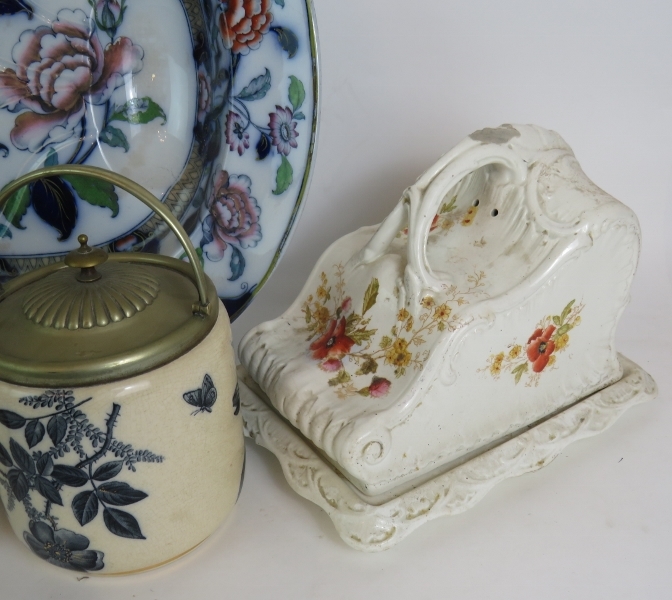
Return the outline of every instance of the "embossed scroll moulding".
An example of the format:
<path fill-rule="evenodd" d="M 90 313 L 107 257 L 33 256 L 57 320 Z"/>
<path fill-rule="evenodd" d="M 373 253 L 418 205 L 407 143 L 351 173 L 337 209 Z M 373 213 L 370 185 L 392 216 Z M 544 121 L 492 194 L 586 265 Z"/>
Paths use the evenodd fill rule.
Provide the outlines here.
<path fill-rule="evenodd" d="M 391 547 L 419 525 L 438 516 L 459 513 L 474 505 L 497 481 L 546 466 L 570 442 L 605 430 L 627 407 L 656 395 L 656 384 L 644 371 L 615 351 L 615 328 L 627 302 L 640 248 L 640 228 L 634 213 L 593 184 L 583 173 L 570 148 L 556 133 L 534 126 L 507 126 L 475 132 L 444 156 L 404 193 L 399 203 L 380 226 L 364 227 L 335 242 L 321 257 L 298 298 L 283 316 L 252 329 L 240 344 L 241 399 L 247 434 L 276 455 L 293 490 L 324 508 L 347 543 L 360 550 L 379 550 Z"/>

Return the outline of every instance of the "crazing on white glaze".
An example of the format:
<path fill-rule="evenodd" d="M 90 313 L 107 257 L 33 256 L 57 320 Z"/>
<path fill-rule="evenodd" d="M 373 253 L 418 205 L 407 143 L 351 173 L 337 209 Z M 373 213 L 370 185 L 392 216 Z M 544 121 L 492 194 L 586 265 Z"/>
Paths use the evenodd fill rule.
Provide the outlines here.
<path fill-rule="evenodd" d="M 274 408 L 326 456 L 361 493 L 370 496 L 397 494 L 450 464 L 620 380 L 622 371 L 615 348 L 615 328 L 626 304 L 639 253 L 641 230 L 633 212 L 588 181 L 567 144 L 556 133 L 533 126 L 507 125 L 474 133 L 443 157 L 405 191 L 398 205 L 380 226 L 363 228 L 335 242 L 321 257 L 302 292 L 285 314 L 248 332 L 239 348 L 241 363 Z"/>
<path fill-rule="evenodd" d="M 99 574 L 127 573 L 158 566 L 189 551 L 211 534 L 231 511 L 239 494 L 244 460 L 244 444 L 230 327 L 226 312 L 221 306 L 218 321 L 205 339 L 185 355 L 160 368 L 126 380 L 91 387 L 62 390 L 32 389 L 0 382 L 0 495 L 15 534 L 39 557 L 52 564 L 73 570 Z"/>

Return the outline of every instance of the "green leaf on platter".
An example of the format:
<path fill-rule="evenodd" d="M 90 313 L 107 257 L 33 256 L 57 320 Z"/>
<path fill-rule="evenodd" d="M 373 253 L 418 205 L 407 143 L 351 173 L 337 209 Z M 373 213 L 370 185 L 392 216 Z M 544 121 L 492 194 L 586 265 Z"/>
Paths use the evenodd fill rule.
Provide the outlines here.
<path fill-rule="evenodd" d="M 453 197 L 449 203 L 443 203 L 439 211 L 440 214 L 443 214 L 448 213 L 456 209 L 456 204 L 457 196 L 453 196 Z"/>
<path fill-rule="evenodd" d="M 2 209 L 2 213 L 9 223 L 18 229 L 26 229 L 21 224 L 21 220 L 26 213 L 31 201 L 30 190 L 29 186 L 24 186 L 14 192 L 5 203 Z M 9 235 L 6 237 L 11 237 L 11 231 L 8 230 Z"/>
<path fill-rule="evenodd" d="M 357 391 L 357 395 L 358 394 L 365 397 L 369 397 L 370 395 L 370 391 L 368 387 L 364 388 L 363 388 Z"/>
<path fill-rule="evenodd" d="M 383 336 L 378 346 L 382 349 L 386 349 L 390 346 L 392 345 L 393 341 L 391 337 L 387 336 Z"/>
<path fill-rule="evenodd" d="M 351 376 L 343 369 L 338 372 L 336 376 L 328 381 L 329 386 L 336 386 L 342 384 L 347 383 L 351 381 Z"/>
<path fill-rule="evenodd" d="M 293 114 L 294 121 L 295 120 L 304 120 L 305 118 L 305 116 L 303 112 L 300 111 Z"/>
<path fill-rule="evenodd" d="M 364 329 L 360 329 L 352 332 L 348 335 L 357 345 L 361 345 L 364 342 L 368 341 L 377 333 L 377 329 L 368 330 Z"/>
<path fill-rule="evenodd" d="M 298 50 L 299 44 L 297 36 L 289 29 L 282 27 L 272 27 L 271 30 L 278 36 L 278 40 L 281 46 L 288 54 L 288 58 L 293 58 Z"/>
<path fill-rule="evenodd" d="M 199 247 L 195 249 L 195 250 L 200 262 L 202 267 L 204 267 L 203 248 Z M 183 252 L 178 259 L 184 261 L 189 262 L 188 259 L 186 252 Z"/>
<path fill-rule="evenodd" d="M 125 152 L 128 152 L 130 148 L 128 141 L 124 133 L 119 129 L 108 124 L 101 132 L 99 136 L 99 141 L 104 143 L 112 147 L 119 147 L 123 148 Z"/>
<path fill-rule="evenodd" d="M 304 310 L 305 314 L 305 321 L 308 325 L 311 321 L 312 317 L 312 313 L 309 306 L 306 306 Z"/>
<path fill-rule="evenodd" d="M 446 325 L 445 322 L 442 321 L 438 323 L 437 328 L 438 330 L 442 332 L 446 329 Z"/>
<path fill-rule="evenodd" d="M 44 167 L 54 166 L 58 165 L 58 154 L 53 148 L 49 148 L 47 156 L 44 163 Z"/>
<path fill-rule="evenodd" d="M 377 278 L 373 278 L 366 291 L 364 295 L 362 315 L 363 315 L 376 304 L 378 292 L 379 292 L 379 282 Z"/>
<path fill-rule="evenodd" d="M 562 321 L 560 317 L 558 316 L 553 316 L 552 318 L 553 322 L 556 327 L 560 327 L 562 323 Z"/>
<path fill-rule="evenodd" d="M 572 325 L 569 324 L 565 324 L 558 329 L 555 336 L 554 336 L 556 339 L 562 336 L 572 329 Z"/>
<path fill-rule="evenodd" d="M 267 67 L 265 73 L 253 79 L 236 97 L 241 100 L 251 101 L 261 99 L 265 97 L 271 86 L 271 74 Z"/>
<path fill-rule="evenodd" d="M 141 98 L 132 98 L 121 106 L 115 107 L 115 110 L 109 119 L 109 122 L 117 120 L 127 122 L 133 124 L 146 124 L 158 118 L 162 119 L 162 125 L 165 125 L 167 121 L 167 116 L 161 106 L 149 97 L 143 97 Z"/>
<path fill-rule="evenodd" d="M 283 8 L 285 7 L 285 0 L 274 0 L 276 4 Z"/>
<path fill-rule="evenodd" d="M 289 95 L 289 99 L 295 113 L 301 107 L 305 99 L 305 89 L 303 83 L 299 79 L 292 75 L 290 78 Z"/>
<path fill-rule="evenodd" d="M 377 373 L 378 365 L 377 361 L 367 354 L 357 373 L 359 375 L 366 375 L 372 373 Z"/>
<path fill-rule="evenodd" d="M 358 325 L 361 321 L 361 316 L 355 313 L 352 313 L 346 317 L 346 335 L 349 335 Z"/>
<path fill-rule="evenodd" d="M 0 239 L 5 238 L 9 238 L 10 240 L 13 236 L 11 231 L 7 225 L 2 224 L 1 226 L 0 224 Z"/>
<path fill-rule="evenodd" d="M 515 384 L 519 384 L 518 383 L 522 377 L 522 375 L 528 371 L 528 363 L 526 362 L 513 369 L 511 373 L 515 375 Z"/>
<path fill-rule="evenodd" d="M 62 175 L 62 179 L 69 183 L 81 200 L 85 201 L 92 205 L 108 208 L 112 211 L 112 218 L 116 217 L 119 212 L 118 198 L 113 184 L 99 180 L 95 180 L 89 177 L 76 175 Z"/>
<path fill-rule="evenodd" d="M 565 322 L 564 321 L 567 317 L 571 311 L 572 308 L 575 302 L 575 300 L 571 300 L 563 310 L 561 316 L 561 321 Z"/>
<path fill-rule="evenodd" d="M 281 164 L 276 173 L 276 189 L 271 192 L 275 195 L 279 195 L 285 192 L 293 182 L 293 168 L 287 159 L 283 154 Z"/>

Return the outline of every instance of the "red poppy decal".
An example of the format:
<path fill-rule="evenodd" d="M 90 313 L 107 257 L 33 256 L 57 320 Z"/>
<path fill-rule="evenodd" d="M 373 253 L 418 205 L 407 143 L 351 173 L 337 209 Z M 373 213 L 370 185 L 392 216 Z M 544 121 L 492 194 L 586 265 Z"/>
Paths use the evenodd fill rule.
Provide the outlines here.
<path fill-rule="evenodd" d="M 345 335 L 346 325 L 346 320 L 344 316 L 340 320 L 332 319 L 326 332 L 309 346 L 314 360 L 322 360 L 326 358 L 335 359 L 339 359 L 348 354 L 355 343 L 351 338 Z"/>
<path fill-rule="evenodd" d="M 537 329 L 533 334 L 528 341 L 527 355 L 529 360 L 533 363 L 532 370 L 536 373 L 541 372 L 547 365 L 551 356 L 555 349 L 555 342 L 550 339 L 556 329 L 554 325 L 549 325 L 545 330 Z"/>

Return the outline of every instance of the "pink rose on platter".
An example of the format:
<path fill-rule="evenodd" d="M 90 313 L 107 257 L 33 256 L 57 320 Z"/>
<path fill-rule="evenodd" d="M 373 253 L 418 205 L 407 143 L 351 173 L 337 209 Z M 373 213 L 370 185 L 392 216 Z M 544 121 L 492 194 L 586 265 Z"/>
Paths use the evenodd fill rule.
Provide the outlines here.
<path fill-rule="evenodd" d="M 203 223 L 204 236 L 212 239 L 204 248 L 210 260 L 217 261 L 222 259 L 228 243 L 237 244 L 242 248 L 255 247 L 262 237 L 261 227 L 259 220 L 261 210 L 255 198 L 251 196 L 251 181 L 246 175 L 230 175 L 225 171 L 220 171 L 215 180 L 212 193 L 208 201 L 208 208 L 210 213 Z"/>
<path fill-rule="evenodd" d="M 391 382 L 385 378 L 373 377 L 372 382 L 369 387 L 369 392 L 370 396 L 378 398 L 387 395 L 389 391 L 391 386 Z"/>
<path fill-rule="evenodd" d="M 297 122 L 293 120 L 293 111 L 288 107 L 283 108 L 280 106 L 276 105 L 276 113 L 269 113 L 270 120 L 269 125 L 273 145 L 277 147 L 278 152 L 286 156 L 289 155 L 292 148 L 297 148 L 298 144 L 296 140 L 299 134 L 296 130 Z"/>
<path fill-rule="evenodd" d="M 202 65 L 198 70 L 197 74 L 198 82 L 198 103 L 197 122 L 202 124 L 212 105 L 212 91 L 210 78 Z"/>
<path fill-rule="evenodd" d="M 321 363 L 320 366 L 321 369 L 327 372 L 336 372 L 343 368 L 343 364 L 341 360 L 337 359 L 328 359 Z"/>
<path fill-rule="evenodd" d="M 236 151 L 241 157 L 250 144 L 249 139 L 249 134 L 245 129 L 245 123 L 243 119 L 238 113 L 231 111 L 228 112 L 226 122 L 226 141 L 229 145 L 230 151 Z"/>
<path fill-rule="evenodd" d="M 352 301 L 351 297 L 347 296 L 342 302 L 341 305 L 341 309 L 343 313 L 348 313 L 351 309 L 352 305 Z"/>
<path fill-rule="evenodd" d="M 0 107 L 20 113 L 10 134 L 11 141 L 17 148 L 35 153 L 46 145 L 65 140 L 71 136 L 85 114 L 86 104 L 103 105 L 109 100 L 114 90 L 123 84 L 125 75 L 136 73 L 142 69 L 143 49 L 126 37 L 120 37 L 104 49 L 96 33 L 95 23 L 81 10 L 62 9 L 50 25 L 24 30 L 11 53 L 17 69 L 0 69 Z"/>

